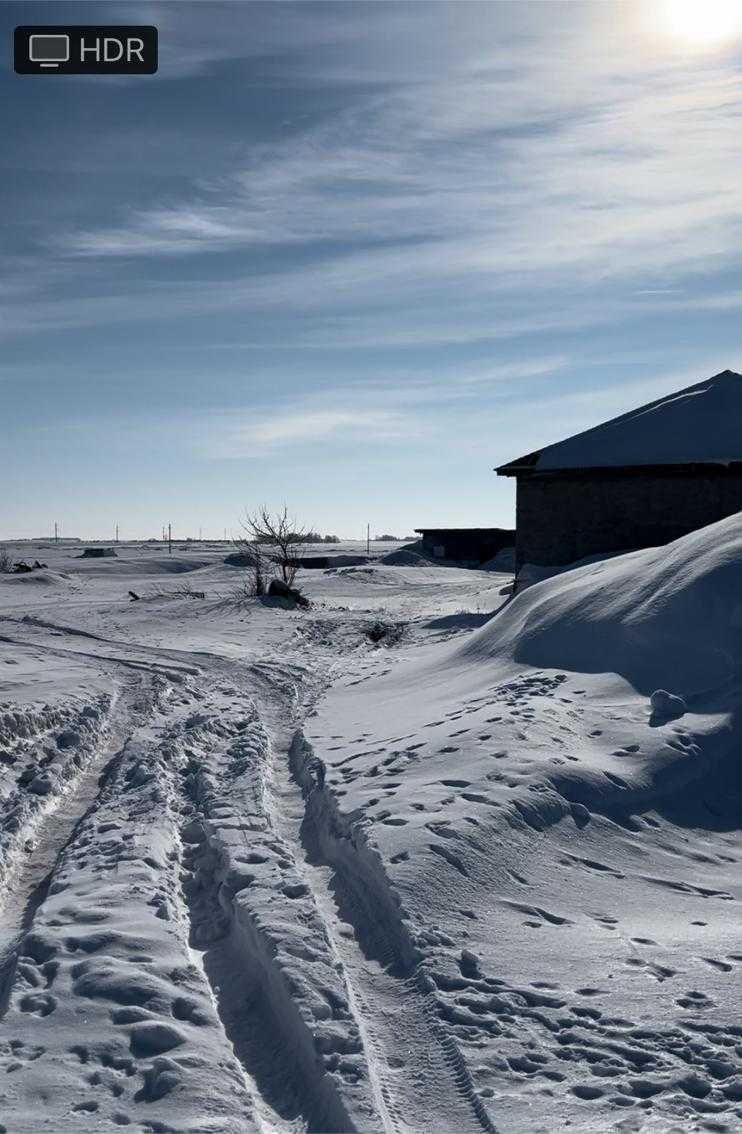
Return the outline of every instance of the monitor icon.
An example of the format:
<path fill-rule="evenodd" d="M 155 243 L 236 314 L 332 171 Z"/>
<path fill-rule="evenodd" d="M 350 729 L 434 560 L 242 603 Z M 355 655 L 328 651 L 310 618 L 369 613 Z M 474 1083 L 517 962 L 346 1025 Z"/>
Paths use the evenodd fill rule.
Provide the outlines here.
<path fill-rule="evenodd" d="M 154 75 L 158 68 L 158 29 L 151 25 L 130 25 L 28 24 L 15 27 L 13 35 L 14 71 L 19 75 L 47 76 L 90 75 Z"/>
<path fill-rule="evenodd" d="M 70 40 L 68 35 L 60 34 L 32 34 L 29 38 L 29 60 L 45 68 L 57 68 L 59 64 L 68 62 L 70 57 Z"/>

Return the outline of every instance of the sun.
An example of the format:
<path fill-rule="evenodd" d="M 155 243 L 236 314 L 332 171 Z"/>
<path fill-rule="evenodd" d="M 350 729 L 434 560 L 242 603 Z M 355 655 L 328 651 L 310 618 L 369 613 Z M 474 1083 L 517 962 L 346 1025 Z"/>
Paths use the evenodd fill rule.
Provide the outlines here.
<path fill-rule="evenodd" d="M 669 33 L 691 46 L 721 46 L 742 34 L 742 0 L 665 0 L 663 21 Z"/>

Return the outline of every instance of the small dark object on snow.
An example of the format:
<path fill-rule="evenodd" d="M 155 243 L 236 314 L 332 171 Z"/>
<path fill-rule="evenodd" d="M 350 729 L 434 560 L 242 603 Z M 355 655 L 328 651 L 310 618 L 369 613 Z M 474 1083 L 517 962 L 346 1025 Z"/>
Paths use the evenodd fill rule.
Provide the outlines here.
<path fill-rule="evenodd" d="M 376 644 L 384 643 L 388 645 L 395 644 L 400 640 L 404 632 L 404 625 L 399 623 L 383 622 L 385 621 L 377 620 L 367 627 L 365 632 L 370 641 Z"/>
<path fill-rule="evenodd" d="M 11 573 L 29 573 L 33 571 L 33 567 L 23 560 L 16 562 L 13 567 Z"/>
<path fill-rule="evenodd" d="M 66 729 L 59 733 L 56 738 L 56 743 L 58 748 L 63 750 L 75 747 L 80 744 L 80 737 L 78 733 L 71 729 Z"/>
<path fill-rule="evenodd" d="M 128 593 L 130 597 L 131 602 L 132 601 L 139 601 L 141 596 L 140 596 L 135 592 L 131 590 L 130 589 Z"/>
<path fill-rule="evenodd" d="M 49 567 L 46 563 L 41 563 L 37 558 L 34 562 L 33 567 L 35 569 L 45 569 Z"/>
<path fill-rule="evenodd" d="M 268 589 L 268 595 L 274 597 L 280 597 L 292 601 L 297 605 L 301 607 L 309 607 L 309 600 L 297 590 L 292 588 L 282 580 L 275 578 L 271 580 Z"/>
<path fill-rule="evenodd" d="M 112 548 L 86 548 L 79 557 L 82 558 L 94 558 L 117 557 L 116 551 Z"/>

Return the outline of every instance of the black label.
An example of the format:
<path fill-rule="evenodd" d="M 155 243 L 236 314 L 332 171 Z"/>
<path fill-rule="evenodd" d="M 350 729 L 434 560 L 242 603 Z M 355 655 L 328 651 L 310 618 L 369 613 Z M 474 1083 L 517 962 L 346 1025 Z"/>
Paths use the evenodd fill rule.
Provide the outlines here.
<path fill-rule="evenodd" d="M 57 26 L 19 26 L 14 31 L 14 60 L 15 72 L 21 74 L 152 74 L 158 70 L 158 31 L 154 26 L 103 26 L 61 25 Z"/>

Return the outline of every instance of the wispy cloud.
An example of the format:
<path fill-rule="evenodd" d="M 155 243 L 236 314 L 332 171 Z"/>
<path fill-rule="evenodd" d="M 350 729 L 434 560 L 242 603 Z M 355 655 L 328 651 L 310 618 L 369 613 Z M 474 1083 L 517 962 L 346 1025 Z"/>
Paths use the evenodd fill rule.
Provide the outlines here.
<path fill-rule="evenodd" d="M 89 267 L 95 280 L 108 258 L 125 261 L 113 296 L 96 285 L 91 295 L 39 302 L 33 314 L 20 313 L 20 325 L 62 326 L 222 312 L 294 311 L 307 316 L 273 338 L 314 346 L 405 346 L 466 343 L 590 325 L 663 308 L 677 283 L 736 263 L 742 224 L 742 158 L 738 145 L 742 78 L 729 59 L 689 60 L 619 40 L 599 59 L 585 53 L 585 30 L 572 20 L 560 33 L 560 52 L 546 51 L 553 28 L 543 20 L 523 43 L 494 44 L 487 62 L 482 44 L 469 38 L 443 63 L 439 79 L 427 73 L 413 83 L 400 81 L 355 96 L 344 108 L 282 141 L 252 145 L 248 161 L 221 178 L 198 182 L 177 201 L 122 211 L 116 225 L 69 230 L 53 240 L 58 262 Z M 167 280 L 152 284 L 147 263 L 181 259 L 197 264 L 209 256 L 208 286 L 190 282 L 195 268 L 167 270 Z M 234 254 L 263 256 L 261 271 L 246 278 L 235 270 Z M 10 301 L 8 326 L 19 326 L 19 309 Z M 340 37 L 353 29 L 341 21 Z"/>
<path fill-rule="evenodd" d="M 366 260 L 368 275 L 397 273 L 400 284 L 431 272 L 439 279 L 467 274 L 500 281 L 511 288 L 534 273 L 610 276 L 686 268 L 703 257 L 732 258 L 742 204 L 742 181 L 729 174 L 740 162 L 738 139 L 742 78 L 732 64 L 643 58 L 645 72 L 627 54 L 603 72 L 577 56 L 585 45 L 576 37 L 562 44 L 565 56 L 556 76 L 532 39 L 510 58 L 510 68 L 479 69 L 473 59 L 442 75 L 441 81 L 398 86 L 355 101 L 332 119 L 282 143 L 253 147 L 249 164 L 216 183 L 200 183 L 189 200 L 131 212 L 119 227 L 67 233 L 61 240 L 62 249 L 79 256 L 164 256 L 273 245 L 394 244 Z M 357 246 L 334 253 L 335 268 L 354 286 Z M 580 78 L 569 75 L 570 59 Z"/>
<path fill-rule="evenodd" d="M 347 442 L 365 439 L 374 443 L 400 438 L 408 432 L 408 425 L 399 413 L 384 410 L 356 409 L 343 410 L 308 409 L 304 412 L 280 409 L 265 415 L 250 423 L 227 427 L 221 455 L 238 456 L 260 455 L 265 449 L 326 442 L 330 439 L 338 439 Z"/>

